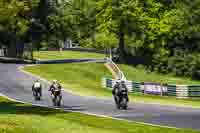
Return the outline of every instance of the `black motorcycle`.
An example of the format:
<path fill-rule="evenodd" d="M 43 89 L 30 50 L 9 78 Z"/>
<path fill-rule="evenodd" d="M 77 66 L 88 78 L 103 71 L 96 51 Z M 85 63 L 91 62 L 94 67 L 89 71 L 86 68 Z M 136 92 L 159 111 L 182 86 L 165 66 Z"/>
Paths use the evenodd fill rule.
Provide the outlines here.
<path fill-rule="evenodd" d="M 37 100 L 41 100 L 41 88 L 33 88 L 32 92 L 33 90 L 33 95 L 36 101 Z"/>
<path fill-rule="evenodd" d="M 116 103 L 116 105 L 118 109 L 122 109 L 126 110 L 128 105 L 127 106 L 128 102 L 127 93 L 128 92 L 122 91 L 120 95 L 115 97 Z"/>

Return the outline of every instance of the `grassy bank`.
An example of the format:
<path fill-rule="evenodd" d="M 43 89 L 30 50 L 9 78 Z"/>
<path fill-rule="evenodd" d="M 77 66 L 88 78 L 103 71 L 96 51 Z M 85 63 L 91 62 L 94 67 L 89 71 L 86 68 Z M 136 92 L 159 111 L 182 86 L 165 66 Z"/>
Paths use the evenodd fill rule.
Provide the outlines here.
<path fill-rule="evenodd" d="M 158 127 L 139 124 L 132 122 L 128 122 L 97 117 L 93 116 L 85 115 L 78 113 L 65 112 L 46 108 L 36 107 L 30 105 L 17 103 L 16 102 L 12 102 L 4 98 L 0 97 L 0 133 L 68 133 L 95 133 L 110 133 L 164 133 L 162 132 L 169 133 L 200 133 L 200 132 L 196 131 L 189 130 L 183 129 L 171 129 Z"/>
<path fill-rule="evenodd" d="M 101 78 L 108 73 L 109 73 L 107 69 L 101 64 L 91 63 L 93 64 L 84 63 L 86 64 L 79 64 L 75 63 L 77 64 L 73 64 L 45 65 L 39 65 L 31 67 L 27 67 L 23 70 L 36 74 L 49 80 L 50 81 L 54 79 L 56 79 L 60 82 L 65 86 L 65 88 L 69 89 L 74 92 L 78 94 L 89 95 L 97 96 L 108 95 L 106 92 L 105 94 L 103 88 L 102 90 L 101 82 Z"/>
<path fill-rule="evenodd" d="M 35 53 L 33 54 L 35 59 L 46 60 L 55 59 L 59 59 L 74 58 L 104 58 L 105 56 L 104 54 L 94 53 L 85 52 L 73 51 L 60 51 L 62 52 L 58 51 L 41 51 L 37 52 L 33 52 Z"/>
<path fill-rule="evenodd" d="M 105 68 L 103 64 L 99 64 L 93 63 L 91 64 L 71 64 L 49 65 L 42 65 L 27 67 L 23 70 L 39 75 L 44 78 L 48 79 L 50 81 L 54 79 L 58 79 L 68 91 L 71 91 L 76 94 L 80 95 L 104 97 L 108 97 L 112 95 L 110 91 L 106 91 L 101 85 L 101 78 L 106 75 L 110 74 L 108 70 Z M 170 76 L 161 75 L 154 73 L 148 73 L 148 74 L 143 70 L 124 65 L 120 65 L 120 67 L 126 75 L 128 79 L 131 79 L 135 81 L 161 81 L 166 80 L 166 82 L 174 83 L 182 81 L 182 82 L 189 83 L 196 83 L 196 81 L 193 81 L 189 79 L 183 78 L 178 78 Z M 183 99 L 177 99 L 174 97 L 168 97 L 152 96 L 146 95 L 130 94 L 130 97 L 132 101 L 142 102 L 149 103 L 155 103 L 169 105 L 183 106 L 200 107 L 200 100 L 190 99 L 181 100 Z M 175 79 L 176 80 L 171 80 L 171 79 Z"/>
<path fill-rule="evenodd" d="M 161 74 L 154 72 L 148 72 L 142 68 L 137 68 L 126 65 L 119 65 L 120 68 L 124 73 L 128 80 L 130 80 L 142 82 L 157 82 L 161 83 L 176 84 L 181 84 L 185 85 L 190 84 L 200 84 L 200 81 L 196 81 L 189 79 L 191 78 L 181 77 L 177 77 L 167 74 Z"/>

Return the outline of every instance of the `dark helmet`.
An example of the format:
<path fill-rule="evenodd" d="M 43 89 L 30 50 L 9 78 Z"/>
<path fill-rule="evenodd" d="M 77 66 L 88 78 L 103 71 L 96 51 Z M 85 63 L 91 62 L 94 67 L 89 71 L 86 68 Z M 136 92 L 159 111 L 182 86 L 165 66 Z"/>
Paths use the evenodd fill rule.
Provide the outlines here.
<path fill-rule="evenodd" d="M 116 79 L 116 83 L 121 83 L 121 80 L 119 78 L 117 81 Z"/>
<path fill-rule="evenodd" d="M 121 83 L 124 84 L 125 84 L 125 80 L 122 80 Z"/>

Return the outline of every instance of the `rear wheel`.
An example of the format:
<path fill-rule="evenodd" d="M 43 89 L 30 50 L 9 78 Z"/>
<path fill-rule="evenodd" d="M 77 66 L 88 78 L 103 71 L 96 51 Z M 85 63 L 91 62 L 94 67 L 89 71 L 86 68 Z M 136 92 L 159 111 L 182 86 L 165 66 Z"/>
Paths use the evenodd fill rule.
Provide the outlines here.
<path fill-rule="evenodd" d="M 119 100 L 120 100 L 118 96 L 114 96 L 114 98 L 117 110 L 118 109 L 120 109 L 120 105 Z"/>
<path fill-rule="evenodd" d="M 56 101 L 56 106 L 60 106 L 59 99 L 57 96 Z"/>
<path fill-rule="evenodd" d="M 122 108 L 126 110 L 127 108 L 127 100 L 128 99 L 124 98 L 122 100 L 121 106 L 122 104 Z"/>
<path fill-rule="evenodd" d="M 38 93 L 37 98 L 37 100 L 40 100 L 40 97 Z"/>
<path fill-rule="evenodd" d="M 61 106 L 61 96 L 55 96 L 54 101 L 53 99 L 54 106 Z"/>
<path fill-rule="evenodd" d="M 39 92 L 36 92 L 35 96 L 35 100 L 40 100 L 40 96 Z"/>
<path fill-rule="evenodd" d="M 61 101 L 62 97 L 60 96 L 58 96 L 58 99 L 57 106 L 61 106 Z"/>
<path fill-rule="evenodd" d="M 35 99 L 36 100 L 40 100 L 41 98 L 41 94 L 40 90 L 34 89 L 33 91 L 33 95 Z"/>
<path fill-rule="evenodd" d="M 120 109 L 120 104 L 116 104 L 116 108 L 119 109 Z"/>
<path fill-rule="evenodd" d="M 127 105 L 124 105 L 123 109 L 127 110 Z"/>

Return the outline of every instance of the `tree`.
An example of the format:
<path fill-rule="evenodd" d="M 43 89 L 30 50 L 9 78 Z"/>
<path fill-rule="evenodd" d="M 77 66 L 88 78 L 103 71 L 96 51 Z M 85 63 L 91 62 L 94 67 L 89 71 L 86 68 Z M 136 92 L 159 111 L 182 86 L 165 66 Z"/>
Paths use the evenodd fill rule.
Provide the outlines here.
<path fill-rule="evenodd" d="M 24 2 L 16 1 L 12 0 L 14 1 L 7 2 L 9 1 L 1 1 L 0 6 L 0 28 L 1 34 L 6 34 L 2 37 L 1 38 L 1 42 L 5 44 L 3 45 L 7 45 L 12 43 L 16 43 L 17 40 L 26 32 L 27 28 L 27 25 L 28 23 L 25 18 L 24 20 L 23 14 L 28 10 L 29 10 L 27 6 Z M 13 50 L 12 54 L 16 54 L 15 50 L 14 52 Z"/>
<path fill-rule="evenodd" d="M 3 0 L 1 1 L 0 2 L 0 32 L 1 36 L 0 38 L 0 42 L 5 45 L 10 49 L 9 52 L 9 56 L 17 56 L 21 57 L 23 53 L 23 51 L 24 43 L 23 43 L 25 35 L 27 32 L 30 25 L 30 21 L 29 16 L 30 13 L 32 8 L 34 8 L 37 4 L 37 0 L 33 0 L 32 2 L 25 0 L 11 0 L 9 1 Z"/>
<path fill-rule="evenodd" d="M 141 29 L 139 22 L 140 24 L 140 19 L 139 15 L 142 14 L 142 7 L 140 6 L 140 2 L 137 0 L 133 1 L 127 0 L 112 0 L 114 1 L 107 0 L 101 1 L 99 0 L 97 3 L 96 7 L 97 9 L 97 22 L 99 29 L 103 31 L 104 32 L 111 32 L 116 34 L 118 38 L 118 49 L 121 62 L 122 61 L 126 60 L 125 41 L 125 36 L 132 36 L 135 32 L 140 33 L 140 29 Z"/>
<path fill-rule="evenodd" d="M 89 0 L 87 1 L 83 0 L 75 1 L 77 0 L 72 0 L 71 3 L 71 10 L 70 14 L 72 15 L 72 23 L 76 29 L 77 37 L 77 43 L 79 43 L 79 40 L 84 39 L 92 38 L 94 41 L 96 30 L 96 17 L 95 4 L 95 0 Z"/>

